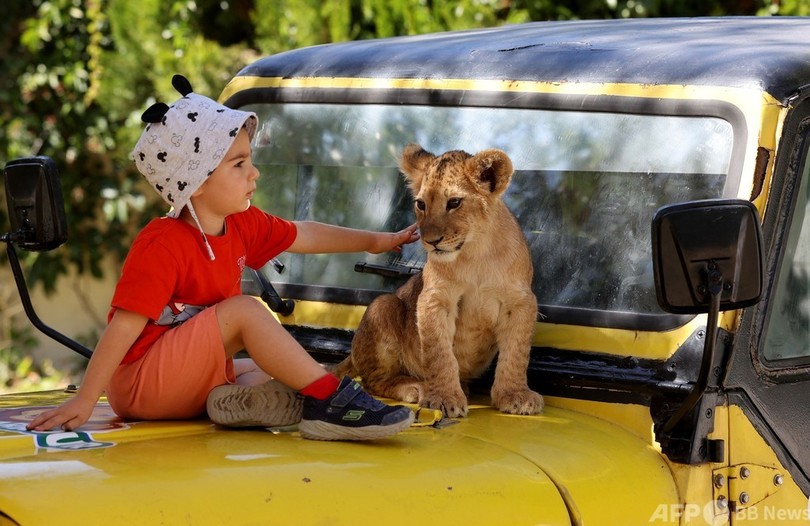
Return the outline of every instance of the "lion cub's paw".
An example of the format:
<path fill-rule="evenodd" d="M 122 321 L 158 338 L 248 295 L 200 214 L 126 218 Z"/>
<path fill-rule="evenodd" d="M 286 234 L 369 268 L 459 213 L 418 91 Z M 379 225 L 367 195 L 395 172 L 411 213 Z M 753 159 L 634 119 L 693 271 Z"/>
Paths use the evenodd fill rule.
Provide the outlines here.
<path fill-rule="evenodd" d="M 430 391 L 426 393 L 420 402 L 421 406 L 433 409 L 439 409 L 447 417 L 452 418 L 463 417 L 468 414 L 468 406 L 466 397 L 460 389 L 457 393 L 446 394 L 438 391 Z"/>
<path fill-rule="evenodd" d="M 493 403 L 500 411 L 511 414 L 528 415 L 542 412 L 544 405 L 543 397 L 539 394 L 528 389 L 522 389 L 520 390 L 505 392 L 498 394 L 493 393 Z"/>
<path fill-rule="evenodd" d="M 393 389 L 395 399 L 408 403 L 418 404 L 422 398 L 423 389 L 420 383 L 414 382 L 400 384 Z"/>

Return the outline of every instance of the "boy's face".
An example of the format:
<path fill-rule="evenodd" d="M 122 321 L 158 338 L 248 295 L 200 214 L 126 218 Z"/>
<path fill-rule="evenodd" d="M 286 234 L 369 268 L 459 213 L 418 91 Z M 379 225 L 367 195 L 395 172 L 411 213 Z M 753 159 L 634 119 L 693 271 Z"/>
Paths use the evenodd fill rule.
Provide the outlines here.
<path fill-rule="evenodd" d="M 193 205 L 197 215 L 210 214 L 223 217 L 246 210 L 249 206 L 255 190 L 259 172 L 252 164 L 250 143 L 247 131 L 243 127 L 239 132 L 237 137 L 219 165 L 211 174 L 193 196 Z"/>

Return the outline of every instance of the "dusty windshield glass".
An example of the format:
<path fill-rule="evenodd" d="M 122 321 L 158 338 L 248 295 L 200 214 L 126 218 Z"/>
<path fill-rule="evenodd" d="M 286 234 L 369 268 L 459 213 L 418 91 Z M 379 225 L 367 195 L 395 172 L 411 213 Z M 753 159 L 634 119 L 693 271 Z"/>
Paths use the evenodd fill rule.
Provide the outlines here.
<path fill-rule="evenodd" d="M 534 289 L 540 306 L 649 314 L 662 313 L 656 303 L 650 256 L 650 221 L 657 207 L 670 203 L 722 196 L 731 156 L 733 137 L 732 125 L 718 117 L 655 115 L 499 108 L 378 105 L 292 104 L 260 104 L 244 107 L 258 113 L 261 127 L 254 142 L 254 161 L 262 174 L 256 204 L 281 217 L 298 220 L 316 220 L 359 228 L 391 230 L 405 227 L 413 221 L 412 202 L 396 166 L 403 147 L 412 141 L 437 154 L 457 148 L 472 153 L 488 148 L 501 148 L 512 158 L 516 172 L 505 199 L 522 226 L 533 253 L 535 270 Z M 281 257 L 288 269 L 283 275 L 268 274 L 273 280 L 325 290 L 391 290 L 402 283 L 401 279 L 354 271 L 356 262 L 364 261 L 399 270 L 419 268 L 424 262 L 424 253 L 419 245 L 405 247 L 402 253 L 371 256 L 366 254 L 300 256 L 285 254 Z"/>

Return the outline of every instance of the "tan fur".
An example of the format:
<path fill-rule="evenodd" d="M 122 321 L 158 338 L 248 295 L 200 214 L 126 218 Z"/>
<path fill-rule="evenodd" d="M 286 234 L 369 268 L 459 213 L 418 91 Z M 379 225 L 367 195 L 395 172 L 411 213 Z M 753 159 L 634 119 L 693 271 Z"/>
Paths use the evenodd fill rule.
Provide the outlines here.
<path fill-rule="evenodd" d="M 370 393 L 442 410 L 449 418 L 467 415 L 466 383 L 483 373 L 498 354 L 498 359 L 491 395 L 493 405 L 502 411 L 515 414 L 533 414 L 543 410 L 543 397 L 528 388 L 526 378 L 530 345 L 537 314 L 536 299 L 531 289 L 532 263 L 527 244 L 516 220 L 501 198 L 511 179 L 512 163 L 504 151 L 489 149 L 472 156 L 463 151 L 452 151 L 436 156 L 411 143 L 405 148 L 400 165 L 415 199 L 415 212 L 428 258 L 424 270 L 393 293 L 378 297 L 368 308 L 355 334 L 350 356 L 336 367 L 337 374 L 360 375 Z"/>

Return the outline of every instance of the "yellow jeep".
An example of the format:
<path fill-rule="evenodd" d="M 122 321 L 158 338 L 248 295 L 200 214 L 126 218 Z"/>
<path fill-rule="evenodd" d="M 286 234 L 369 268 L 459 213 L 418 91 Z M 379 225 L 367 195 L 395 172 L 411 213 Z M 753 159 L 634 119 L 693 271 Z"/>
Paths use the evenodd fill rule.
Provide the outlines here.
<path fill-rule="evenodd" d="M 783 18 L 708 18 L 554 22 L 326 45 L 285 52 L 256 61 L 234 76 L 219 98 L 227 105 L 257 112 L 261 125 L 253 144 L 254 162 L 263 174 L 254 203 L 284 218 L 316 220 L 360 228 L 394 230 L 413 222 L 413 202 L 397 169 L 399 154 L 412 141 L 431 151 L 504 149 L 516 168 L 505 200 L 518 219 L 532 251 L 539 312 L 528 373 L 530 386 L 547 397 L 542 415 L 510 416 L 488 407 L 489 374 L 473 386 L 469 417 L 451 420 L 421 409 L 415 426 L 392 438 L 367 444 L 306 442 L 292 429 L 225 430 L 206 421 L 132 422 L 119 420 L 102 401 L 92 422 L 76 432 L 28 433 L 24 422 L 71 393 L 24 393 L 0 397 L 0 525 L 79 524 L 439 524 L 489 525 L 786 524 L 809 521 L 810 451 L 805 442 L 810 419 L 810 20 Z M 406 246 L 402 253 L 360 258 L 356 255 L 282 255 L 274 266 L 246 276 L 245 291 L 263 297 L 289 331 L 323 363 L 338 362 L 350 352 L 352 335 L 370 301 L 420 270 L 426 258 L 420 246 Z M 38 215 L 32 227 L 23 197 L 9 200 L 12 229 L 3 239 L 21 276 L 13 247 L 41 250 L 63 240 L 58 211 Z M 24 172 L 42 183 L 22 187 L 48 188 L 47 161 L 28 159 L 6 167 L 6 184 Z M 50 336 L 86 355 L 90 352 L 51 329 Z M 34 191 L 59 202 L 58 191 Z M 28 304 L 30 318 L 48 332 Z"/>

